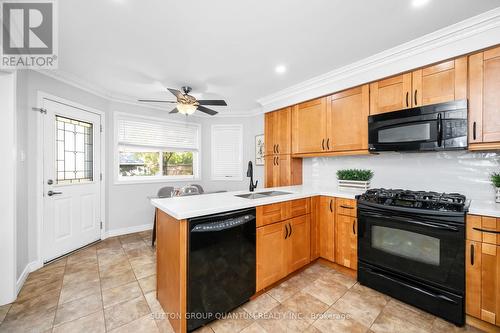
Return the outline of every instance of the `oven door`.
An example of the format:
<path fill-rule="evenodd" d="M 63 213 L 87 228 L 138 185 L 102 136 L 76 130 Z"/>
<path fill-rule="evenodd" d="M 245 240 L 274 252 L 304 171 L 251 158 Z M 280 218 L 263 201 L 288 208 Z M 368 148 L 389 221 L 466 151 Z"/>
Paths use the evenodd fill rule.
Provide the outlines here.
<path fill-rule="evenodd" d="M 464 242 L 465 232 L 463 224 L 440 220 L 427 215 L 407 214 L 390 210 L 359 208 L 358 213 L 358 252 L 359 260 L 373 265 L 378 266 L 409 277 L 454 291 L 464 291 L 464 275 L 465 247 Z"/>

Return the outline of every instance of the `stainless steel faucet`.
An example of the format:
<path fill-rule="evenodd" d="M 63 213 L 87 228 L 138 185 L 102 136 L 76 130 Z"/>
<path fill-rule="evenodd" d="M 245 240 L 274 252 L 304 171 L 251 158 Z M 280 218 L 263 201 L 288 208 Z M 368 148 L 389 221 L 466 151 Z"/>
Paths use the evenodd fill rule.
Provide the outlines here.
<path fill-rule="evenodd" d="M 255 188 L 257 188 L 258 181 L 254 182 L 256 183 L 254 185 L 253 178 L 253 166 L 252 161 L 250 161 L 248 162 L 247 177 L 250 177 L 250 181 L 249 190 L 251 192 L 253 192 Z"/>

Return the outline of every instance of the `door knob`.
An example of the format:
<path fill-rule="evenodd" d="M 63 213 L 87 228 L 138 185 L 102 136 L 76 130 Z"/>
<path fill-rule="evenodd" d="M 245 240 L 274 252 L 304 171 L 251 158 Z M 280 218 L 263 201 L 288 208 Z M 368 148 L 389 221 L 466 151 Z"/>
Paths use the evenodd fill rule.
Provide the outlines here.
<path fill-rule="evenodd" d="M 50 196 L 62 194 L 62 192 L 55 192 L 51 190 L 47 192 L 47 195 Z"/>

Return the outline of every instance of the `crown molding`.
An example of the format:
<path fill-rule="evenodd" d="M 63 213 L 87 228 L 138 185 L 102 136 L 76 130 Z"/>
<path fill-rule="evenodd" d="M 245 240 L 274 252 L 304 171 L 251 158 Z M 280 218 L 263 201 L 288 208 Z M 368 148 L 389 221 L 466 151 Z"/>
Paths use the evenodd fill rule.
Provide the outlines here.
<path fill-rule="evenodd" d="M 82 79 L 61 71 L 48 70 L 44 69 L 34 70 L 34 71 L 53 79 L 104 99 L 110 102 L 121 103 L 154 110 L 165 111 L 165 108 L 149 104 L 146 104 L 138 102 L 130 96 L 115 94 L 96 84 L 92 84 Z M 228 114 L 220 113 L 216 116 L 219 118 L 236 118 L 256 116 L 260 113 L 263 113 L 260 107 L 245 113 Z M 189 117 L 210 118 L 211 116 L 200 114 L 194 114 Z"/>
<path fill-rule="evenodd" d="M 500 6 L 494 9 L 433 32 L 361 60 L 307 80 L 256 100 L 262 107 L 262 113 L 274 110 L 290 105 L 345 89 L 399 73 L 407 71 L 446 59 L 455 57 L 498 44 L 500 43 Z"/>

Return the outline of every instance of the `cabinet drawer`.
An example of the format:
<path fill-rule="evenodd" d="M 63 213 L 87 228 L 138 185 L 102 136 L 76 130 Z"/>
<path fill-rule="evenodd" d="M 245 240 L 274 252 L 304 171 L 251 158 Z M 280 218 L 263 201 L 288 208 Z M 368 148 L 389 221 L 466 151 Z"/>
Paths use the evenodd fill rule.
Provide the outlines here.
<path fill-rule="evenodd" d="M 259 227 L 263 226 L 282 221 L 282 220 L 286 219 L 287 211 L 286 202 L 282 203 L 278 203 L 261 206 L 256 207 L 256 211 L 257 217 L 256 226 Z"/>
<path fill-rule="evenodd" d="M 357 207 L 356 200 L 351 199 L 337 198 L 336 201 L 336 213 L 342 215 L 357 217 Z"/>
<path fill-rule="evenodd" d="M 287 202 L 288 206 L 288 214 L 287 218 L 293 218 L 308 214 L 310 213 L 310 198 L 303 198 L 305 199 L 300 199 L 294 200 Z"/>
<path fill-rule="evenodd" d="M 467 232 L 466 236 L 468 240 L 490 244 L 496 245 L 500 245 L 500 219 L 492 217 L 481 216 L 475 215 L 467 215 Z"/>

